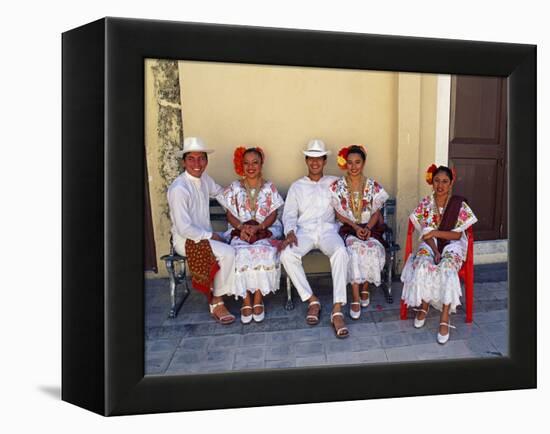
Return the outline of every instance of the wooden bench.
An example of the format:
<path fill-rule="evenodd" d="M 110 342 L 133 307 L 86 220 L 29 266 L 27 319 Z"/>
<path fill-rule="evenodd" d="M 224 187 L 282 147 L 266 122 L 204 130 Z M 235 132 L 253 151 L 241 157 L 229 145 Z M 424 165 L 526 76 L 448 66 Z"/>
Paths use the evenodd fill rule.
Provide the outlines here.
<path fill-rule="evenodd" d="M 187 258 L 176 253 L 170 238 L 170 253 L 161 257 L 165 264 L 169 277 L 171 306 L 169 314 L 169 318 L 175 318 L 179 310 L 188 296 L 190 292 L 187 275 Z M 381 285 L 388 303 L 393 303 L 392 287 L 391 286 L 393 280 L 396 252 L 400 250 L 400 246 L 395 242 L 393 230 L 395 226 L 395 214 L 396 204 L 395 199 L 388 199 L 386 202 L 382 211 L 387 228 L 384 234 L 384 238 L 389 246 L 386 250 L 386 261 L 383 272 L 383 284 Z M 224 231 L 227 227 L 226 212 L 215 199 L 210 199 L 210 217 L 215 231 Z M 283 275 L 285 279 L 287 296 L 284 308 L 290 310 L 294 308 L 294 304 L 292 300 L 292 282 L 286 272 Z M 331 277 L 331 270 L 325 272 L 305 273 L 309 277 Z M 185 285 L 183 297 L 178 302 L 177 297 L 177 286 L 182 283 Z M 323 254 L 320 250 L 314 249 L 305 256 L 317 256 Z"/>

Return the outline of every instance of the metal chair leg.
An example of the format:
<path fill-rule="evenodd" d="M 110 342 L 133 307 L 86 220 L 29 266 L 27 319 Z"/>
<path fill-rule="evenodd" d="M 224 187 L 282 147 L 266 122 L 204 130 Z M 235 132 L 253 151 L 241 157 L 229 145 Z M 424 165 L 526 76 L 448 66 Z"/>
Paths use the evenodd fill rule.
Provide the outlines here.
<path fill-rule="evenodd" d="M 171 307 L 169 313 L 169 318 L 175 318 L 184 302 L 188 296 L 190 292 L 187 281 L 186 274 L 185 263 L 183 263 L 182 273 L 177 273 L 174 263 L 174 259 L 166 259 L 165 262 L 170 282 L 170 291 Z M 185 290 L 183 296 L 181 300 L 177 301 L 177 285 L 182 282 L 186 283 L 185 284 Z"/>
<path fill-rule="evenodd" d="M 284 307 L 286 311 L 287 310 L 292 310 L 294 309 L 294 305 L 292 299 L 292 285 L 290 277 L 287 274 L 286 279 L 286 283 L 287 299 Z"/>

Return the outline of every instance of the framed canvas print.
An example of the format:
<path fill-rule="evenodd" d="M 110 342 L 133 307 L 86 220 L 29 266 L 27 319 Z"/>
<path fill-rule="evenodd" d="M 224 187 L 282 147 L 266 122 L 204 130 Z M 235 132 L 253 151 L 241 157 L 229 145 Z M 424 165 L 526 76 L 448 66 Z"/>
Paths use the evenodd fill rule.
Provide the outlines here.
<path fill-rule="evenodd" d="M 63 399 L 103 415 L 113 415 L 515 389 L 536 387 L 536 231 L 535 227 L 536 47 L 526 45 L 107 18 L 63 33 Z"/>

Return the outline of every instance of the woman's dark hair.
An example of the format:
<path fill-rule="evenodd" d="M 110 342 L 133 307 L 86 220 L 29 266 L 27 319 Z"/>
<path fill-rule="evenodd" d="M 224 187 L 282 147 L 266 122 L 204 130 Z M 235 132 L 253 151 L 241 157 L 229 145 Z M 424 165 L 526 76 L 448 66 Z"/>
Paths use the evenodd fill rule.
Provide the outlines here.
<path fill-rule="evenodd" d="M 450 169 L 446 166 L 439 166 L 435 171 L 433 174 L 432 179 L 435 178 L 435 177 L 438 173 L 443 172 L 448 176 L 451 181 L 453 181 L 453 175 L 451 169 Z"/>
<path fill-rule="evenodd" d="M 256 148 L 254 147 L 250 147 L 252 148 L 247 148 L 243 154 L 243 158 L 247 153 L 255 153 L 259 156 L 260 160 L 260 161 L 263 165 L 263 156 L 261 152 Z"/>
<path fill-rule="evenodd" d="M 351 147 L 350 145 L 348 152 L 348 156 L 351 154 L 359 154 L 364 162 L 366 159 L 366 155 L 364 151 L 361 147 L 353 145 Z"/>

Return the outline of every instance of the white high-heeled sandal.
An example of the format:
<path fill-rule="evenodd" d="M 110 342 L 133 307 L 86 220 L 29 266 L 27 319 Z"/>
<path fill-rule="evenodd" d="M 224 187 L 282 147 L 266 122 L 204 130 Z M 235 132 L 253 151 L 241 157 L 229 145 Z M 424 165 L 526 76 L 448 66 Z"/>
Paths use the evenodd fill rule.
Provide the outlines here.
<path fill-rule="evenodd" d="M 369 296 L 365 299 L 364 299 L 361 298 L 360 304 L 361 302 L 361 307 L 365 308 L 369 306 L 370 302 L 370 295 L 368 290 L 364 290 L 359 293 L 361 294 L 365 294 L 365 293 Z"/>
<path fill-rule="evenodd" d="M 421 309 L 423 308 L 417 309 L 413 309 L 414 311 L 418 312 L 422 312 L 426 315 L 423 320 L 418 319 L 415 315 L 414 322 L 414 327 L 418 329 L 418 328 L 422 328 L 425 324 L 426 319 L 429 311 L 429 305 L 427 310 Z"/>
<path fill-rule="evenodd" d="M 444 344 L 449 340 L 450 334 L 450 330 L 451 328 L 456 329 L 456 327 L 451 325 L 450 322 L 440 322 L 439 326 L 443 325 L 448 327 L 448 333 L 445 335 L 441 335 L 438 330 L 437 338 L 437 342 L 440 344 Z"/>
<path fill-rule="evenodd" d="M 357 311 L 352 310 L 351 306 L 353 305 L 357 305 L 361 306 L 361 303 L 359 302 L 351 302 L 350 304 L 350 308 L 349 313 L 351 318 L 355 320 L 359 319 L 361 315 L 361 308 Z"/>
<path fill-rule="evenodd" d="M 255 322 L 260 322 L 264 320 L 265 316 L 265 309 L 264 304 L 257 304 L 253 305 L 253 309 L 257 308 L 255 307 L 260 307 L 262 308 L 262 312 L 259 314 L 257 314 L 253 313 L 252 316 Z"/>
<path fill-rule="evenodd" d="M 244 315 L 242 310 L 249 309 L 253 312 L 253 307 L 251 306 L 244 306 L 240 308 L 241 312 L 241 322 L 244 324 L 248 324 L 252 321 L 253 317 L 253 313 L 248 314 L 250 315 Z"/>

